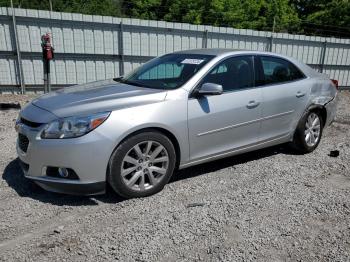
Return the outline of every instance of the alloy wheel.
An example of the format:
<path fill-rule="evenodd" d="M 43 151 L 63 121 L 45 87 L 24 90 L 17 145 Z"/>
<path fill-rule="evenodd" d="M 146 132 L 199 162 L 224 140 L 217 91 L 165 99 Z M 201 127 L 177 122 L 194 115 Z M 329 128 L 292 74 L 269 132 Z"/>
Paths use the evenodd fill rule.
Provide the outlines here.
<path fill-rule="evenodd" d="M 316 113 L 311 113 L 308 117 L 305 126 L 305 141 L 308 146 L 311 147 L 315 146 L 318 142 L 320 138 L 321 127 L 321 123 L 319 117 Z"/>
<path fill-rule="evenodd" d="M 160 182 L 167 172 L 169 164 L 169 158 L 168 153 L 165 147 L 158 142 L 154 141 L 144 141 L 137 144 L 131 149 L 128 152 L 123 159 L 121 167 L 121 175 L 124 182 L 127 187 L 132 190 L 140 191 L 144 191 L 150 189 L 156 185 Z"/>

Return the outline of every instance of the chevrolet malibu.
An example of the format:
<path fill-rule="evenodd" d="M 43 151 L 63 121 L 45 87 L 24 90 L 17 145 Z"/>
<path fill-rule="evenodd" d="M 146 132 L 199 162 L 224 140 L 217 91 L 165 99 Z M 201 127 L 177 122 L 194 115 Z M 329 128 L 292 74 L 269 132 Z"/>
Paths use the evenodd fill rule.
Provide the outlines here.
<path fill-rule="evenodd" d="M 25 177 L 34 181 L 46 190 L 63 193 L 88 195 L 104 193 L 107 183 L 124 198 L 143 197 L 159 192 L 169 180 L 175 170 L 222 158 L 287 142 L 302 153 L 312 152 L 320 142 L 323 129 L 331 123 L 335 116 L 337 100 L 337 88 L 336 81 L 291 58 L 276 54 L 263 52 L 215 49 L 201 49 L 176 52 L 155 58 L 123 77 L 74 86 L 44 95 L 34 100 L 21 110 L 16 123 L 18 134 L 17 151 Z"/>

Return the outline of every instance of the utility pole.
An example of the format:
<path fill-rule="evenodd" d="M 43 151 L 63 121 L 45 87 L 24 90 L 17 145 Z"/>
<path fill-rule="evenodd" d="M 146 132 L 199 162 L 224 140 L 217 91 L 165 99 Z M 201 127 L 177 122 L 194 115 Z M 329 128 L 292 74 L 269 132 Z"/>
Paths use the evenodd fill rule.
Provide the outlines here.
<path fill-rule="evenodd" d="M 52 4 L 52 0 L 49 0 L 50 11 L 52 12 L 53 11 Z"/>
<path fill-rule="evenodd" d="M 277 16 L 274 16 L 273 23 L 272 33 L 276 32 L 275 31 L 276 17 Z"/>

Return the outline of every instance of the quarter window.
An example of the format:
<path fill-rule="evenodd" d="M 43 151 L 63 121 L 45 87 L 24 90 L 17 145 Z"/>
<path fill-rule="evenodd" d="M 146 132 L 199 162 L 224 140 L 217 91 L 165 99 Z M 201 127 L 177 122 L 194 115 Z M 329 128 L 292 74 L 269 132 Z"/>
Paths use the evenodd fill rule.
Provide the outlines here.
<path fill-rule="evenodd" d="M 204 78 L 201 83 L 213 83 L 217 84 L 222 85 L 224 92 L 227 91 L 237 90 L 247 88 L 254 86 L 254 75 L 252 61 L 252 57 L 248 56 L 243 56 L 239 57 L 232 57 L 225 60 L 214 67 Z"/>
<path fill-rule="evenodd" d="M 303 73 L 294 65 L 290 62 L 286 60 L 274 57 L 262 56 L 261 58 L 261 62 L 263 70 L 263 81 L 261 81 L 261 84 L 270 84 L 287 82 L 296 80 L 301 79 L 305 77 Z"/>

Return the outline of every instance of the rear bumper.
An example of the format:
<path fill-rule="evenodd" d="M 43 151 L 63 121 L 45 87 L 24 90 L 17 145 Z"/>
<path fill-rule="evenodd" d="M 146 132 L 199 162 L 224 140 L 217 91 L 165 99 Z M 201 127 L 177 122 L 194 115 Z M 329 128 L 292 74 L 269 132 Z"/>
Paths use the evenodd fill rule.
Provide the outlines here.
<path fill-rule="evenodd" d="M 325 126 L 329 126 L 334 120 L 336 115 L 337 106 L 339 98 L 338 97 L 338 93 L 336 93 L 335 97 L 329 102 L 325 105 L 325 107 L 327 111 L 327 119 L 325 125 Z"/>

